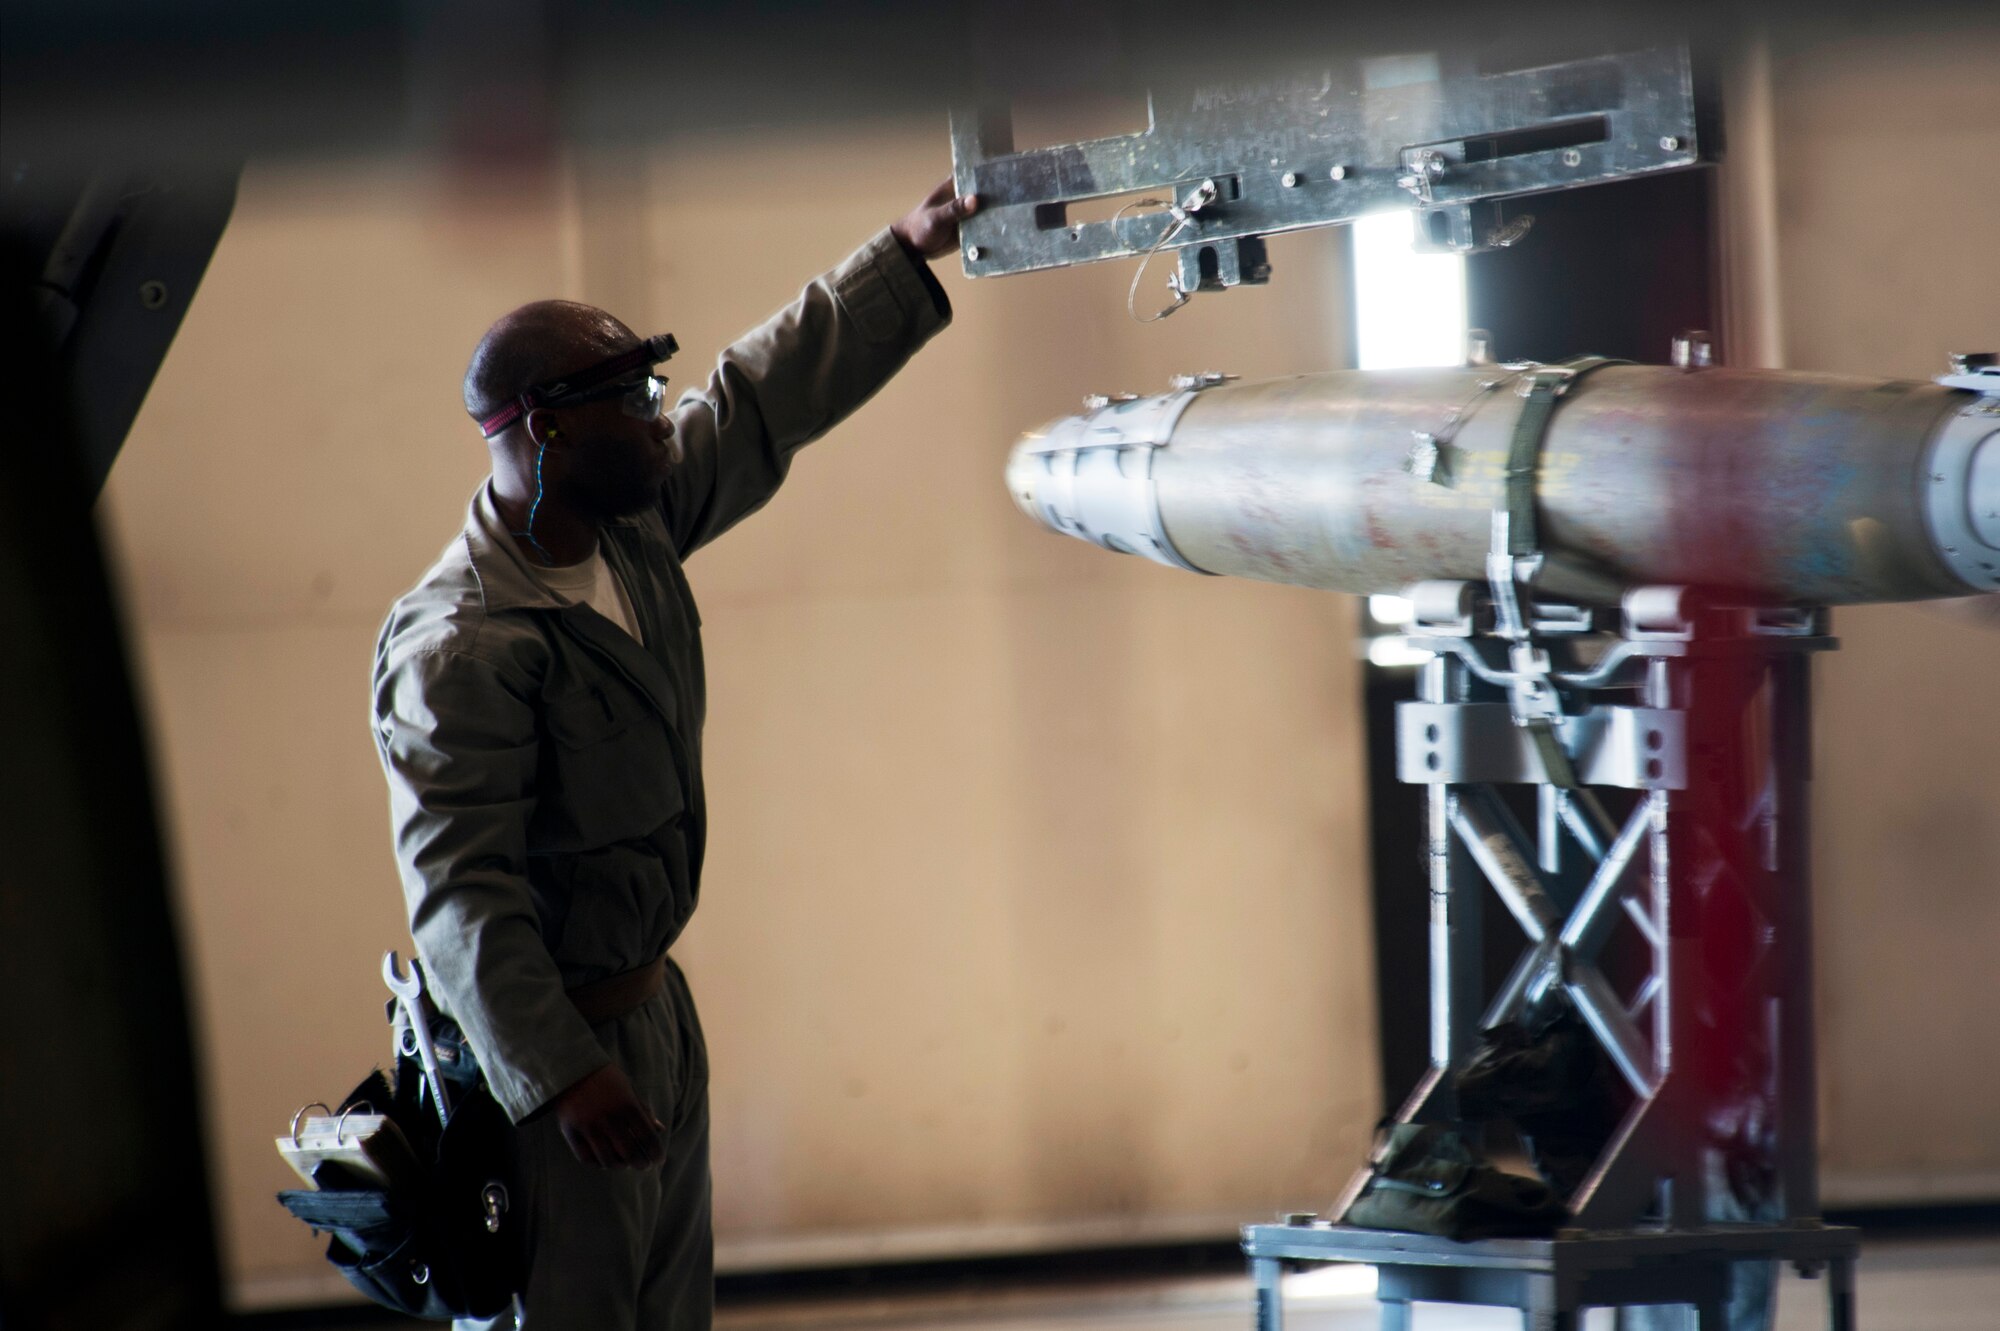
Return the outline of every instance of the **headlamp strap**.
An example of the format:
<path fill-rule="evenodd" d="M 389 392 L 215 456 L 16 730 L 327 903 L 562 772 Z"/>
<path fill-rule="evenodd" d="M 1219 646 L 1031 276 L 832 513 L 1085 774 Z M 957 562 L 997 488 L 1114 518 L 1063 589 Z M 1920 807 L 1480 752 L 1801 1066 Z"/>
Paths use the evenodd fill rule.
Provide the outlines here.
<path fill-rule="evenodd" d="M 479 423 L 483 436 L 490 439 L 533 410 L 581 393 L 636 369 L 647 368 L 670 359 L 678 350 L 678 344 L 672 333 L 648 337 L 636 348 L 556 381 L 530 387 L 499 411 Z"/>

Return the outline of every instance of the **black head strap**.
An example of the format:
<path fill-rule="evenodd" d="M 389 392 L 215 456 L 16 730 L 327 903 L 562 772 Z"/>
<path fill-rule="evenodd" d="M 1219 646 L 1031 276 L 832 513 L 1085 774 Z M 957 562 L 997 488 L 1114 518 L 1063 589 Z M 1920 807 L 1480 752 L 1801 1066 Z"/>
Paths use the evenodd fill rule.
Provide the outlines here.
<path fill-rule="evenodd" d="M 520 394 L 501 410 L 479 422 L 483 437 L 492 438 L 537 407 L 553 405 L 638 369 L 647 368 L 670 359 L 678 350 L 677 341 L 671 333 L 645 338 L 637 348 L 554 381 L 531 387 Z"/>

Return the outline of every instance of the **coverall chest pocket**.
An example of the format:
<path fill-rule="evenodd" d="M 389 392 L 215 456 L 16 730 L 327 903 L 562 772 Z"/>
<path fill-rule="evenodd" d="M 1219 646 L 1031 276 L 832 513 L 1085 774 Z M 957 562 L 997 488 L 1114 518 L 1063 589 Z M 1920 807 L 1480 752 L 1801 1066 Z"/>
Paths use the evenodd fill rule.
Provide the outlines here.
<path fill-rule="evenodd" d="M 645 838 L 682 811 L 683 801 L 665 721 L 647 705 L 622 691 L 592 683 L 550 698 L 545 710 L 545 742 L 541 750 L 536 811 L 530 826 L 532 851 L 582 851 Z"/>

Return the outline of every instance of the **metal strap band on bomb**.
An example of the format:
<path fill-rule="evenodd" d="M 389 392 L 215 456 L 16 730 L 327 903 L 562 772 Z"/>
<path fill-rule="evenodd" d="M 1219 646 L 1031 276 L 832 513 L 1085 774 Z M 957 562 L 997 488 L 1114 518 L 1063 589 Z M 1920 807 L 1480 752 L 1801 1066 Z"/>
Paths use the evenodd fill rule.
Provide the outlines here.
<path fill-rule="evenodd" d="M 1564 364 L 1526 370 L 1519 390 L 1524 401 L 1510 440 L 1501 507 L 1495 510 L 1488 574 L 1499 618 L 1498 631 L 1510 641 L 1509 705 L 1513 721 L 1531 735 L 1550 785 L 1574 792 L 1580 787 L 1571 759 L 1556 731 L 1563 714 L 1562 697 L 1552 677 L 1548 652 L 1534 646 L 1521 607 L 1521 594 L 1541 568 L 1544 559 L 1536 516 L 1538 478 L 1544 441 L 1557 404 L 1579 379 L 1606 365 L 1631 363 L 1604 357 L 1584 357 Z"/>
<path fill-rule="evenodd" d="M 1519 392 L 1525 400 L 1513 432 L 1505 474 L 1504 506 L 1509 518 L 1507 553 L 1518 558 L 1540 554 L 1536 513 L 1536 488 L 1544 439 L 1558 402 L 1582 377 L 1608 365 L 1632 364 L 1627 360 L 1590 356 L 1551 366 L 1537 366 L 1526 370 Z"/>

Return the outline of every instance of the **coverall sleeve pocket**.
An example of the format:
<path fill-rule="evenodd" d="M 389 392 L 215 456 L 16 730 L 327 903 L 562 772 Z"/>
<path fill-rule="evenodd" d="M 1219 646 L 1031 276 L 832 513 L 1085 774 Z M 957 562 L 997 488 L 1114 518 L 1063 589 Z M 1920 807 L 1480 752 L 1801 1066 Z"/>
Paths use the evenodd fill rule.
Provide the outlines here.
<path fill-rule="evenodd" d="M 864 263 L 840 275 L 835 286 L 838 301 L 867 342 L 880 345 L 896 340 L 905 322 L 905 317 L 893 294 L 872 263 Z"/>

